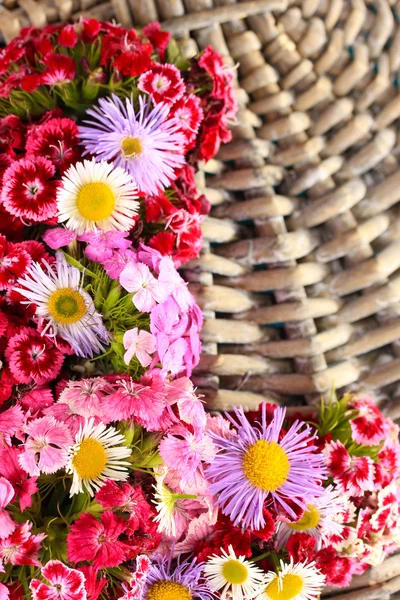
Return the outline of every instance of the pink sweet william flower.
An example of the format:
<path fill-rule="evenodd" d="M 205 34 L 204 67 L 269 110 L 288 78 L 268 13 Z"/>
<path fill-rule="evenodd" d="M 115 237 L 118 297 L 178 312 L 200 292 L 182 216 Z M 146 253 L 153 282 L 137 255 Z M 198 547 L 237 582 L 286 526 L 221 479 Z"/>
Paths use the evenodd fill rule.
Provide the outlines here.
<path fill-rule="evenodd" d="M 73 413 L 87 418 L 92 417 L 102 417 L 103 413 L 103 402 L 106 397 L 113 392 L 113 388 L 106 380 L 101 377 L 85 379 L 77 381 L 69 381 L 67 385 L 61 393 L 59 397 L 59 403 L 67 404 Z"/>
<path fill-rule="evenodd" d="M 128 483 L 119 484 L 111 480 L 107 480 L 95 496 L 96 501 L 104 508 L 108 508 L 113 509 L 118 508 L 125 512 L 129 513 L 129 527 L 135 532 L 141 525 L 145 527 L 151 515 L 151 509 L 145 498 L 141 487 L 137 486 L 133 486 Z"/>
<path fill-rule="evenodd" d="M 390 440 L 385 442 L 378 454 L 379 462 L 375 463 L 375 486 L 377 489 L 381 489 L 385 488 L 397 478 L 400 474 L 400 447 L 399 443 Z"/>
<path fill-rule="evenodd" d="M 169 287 L 168 283 L 160 284 L 151 273 L 149 267 L 143 263 L 129 263 L 124 269 L 121 274 L 119 280 L 122 286 L 129 292 L 134 294 L 133 298 L 133 302 L 137 309 L 143 312 L 150 312 L 157 304 L 165 301 L 169 294 Z"/>
<path fill-rule="evenodd" d="M 11 438 L 17 434 L 22 427 L 24 420 L 24 415 L 22 410 L 20 406 L 16 405 L 1 413 L 0 414 L 0 441 L 1 445 L 11 446 L 12 442 Z"/>
<path fill-rule="evenodd" d="M 125 332 L 123 339 L 124 347 L 126 351 L 124 355 L 124 360 L 126 364 L 129 364 L 132 359 L 135 355 L 142 366 L 146 367 L 151 364 L 152 359 L 151 355 L 157 350 L 156 338 L 152 334 L 143 330 L 139 331 L 137 327 Z"/>
<path fill-rule="evenodd" d="M 378 445 L 387 436 L 389 429 L 388 423 L 376 405 L 373 399 L 367 396 L 353 398 L 348 407 L 359 411 L 358 416 L 350 421 L 353 438 L 359 444 L 366 446 Z"/>
<path fill-rule="evenodd" d="M 46 230 L 42 237 L 43 240 L 51 249 L 56 250 L 66 246 L 76 239 L 76 233 L 71 230 L 68 230 L 62 227 L 58 227 Z"/>
<path fill-rule="evenodd" d="M 151 431 L 158 428 L 158 422 L 166 406 L 165 399 L 166 393 L 162 382 L 162 389 L 157 389 L 157 385 L 149 386 L 129 379 L 131 380 L 117 382 L 119 385 L 118 389 L 112 394 L 105 398 L 103 408 L 107 419 L 114 420 L 125 420 L 133 418 L 147 429 Z"/>
<path fill-rule="evenodd" d="M 21 447 L 9 446 L 0 451 L 0 475 L 6 477 L 13 487 L 14 491 L 13 501 L 18 498 L 21 511 L 32 506 L 33 496 L 38 490 L 36 483 L 37 477 L 30 478 L 27 474 L 21 467 L 18 461 L 19 456 L 23 451 Z"/>
<path fill-rule="evenodd" d="M 19 457 L 19 462 L 22 468 L 28 473 L 33 476 L 39 476 L 41 472 L 51 474 L 62 468 L 66 465 L 68 458 L 68 449 L 73 443 L 72 435 L 66 426 L 51 416 L 47 416 L 31 421 L 25 428 L 25 432 L 28 436 L 25 442 L 25 450 Z"/>
<path fill-rule="evenodd" d="M 129 588 L 127 584 L 123 584 L 122 587 L 125 593 L 120 600 L 136 600 L 136 598 L 141 597 L 141 593 L 146 581 L 148 572 L 150 571 L 151 562 L 147 556 L 143 555 L 136 556 L 136 570 L 132 575 L 129 584 Z"/>
<path fill-rule="evenodd" d="M 16 524 L 13 520 L 8 512 L 7 513 L 6 507 L 12 500 L 14 496 L 14 489 L 10 482 L 6 479 L 4 477 L 0 477 L 0 539 L 3 539 L 9 536 L 16 528 Z"/>
<path fill-rule="evenodd" d="M 131 241 L 127 238 L 130 232 L 95 230 L 97 231 L 91 231 L 79 236 L 79 241 L 87 242 L 88 245 L 85 250 L 85 253 L 89 259 L 100 263 L 112 257 L 114 248 L 115 249 L 127 250 L 131 245 Z"/>
<path fill-rule="evenodd" d="M 88 561 L 92 564 L 94 568 L 99 570 L 103 568 L 119 566 L 127 558 L 130 547 L 119 539 L 126 529 L 126 523 L 124 519 L 116 516 L 112 511 L 106 511 L 101 516 L 99 521 L 92 515 L 88 514 L 84 514 L 76 521 L 71 526 L 70 531 L 67 537 L 67 552 L 69 561 L 73 563 L 78 563 L 82 561 Z"/>
<path fill-rule="evenodd" d="M 184 422 L 190 425 L 196 430 L 204 430 L 206 425 L 206 415 L 203 404 L 200 399 L 196 396 L 192 381 L 187 377 L 181 377 L 174 380 L 169 384 L 168 391 L 168 401 L 172 404 L 176 403 L 178 408 L 180 419 Z"/>
<path fill-rule="evenodd" d="M 30 583 L 30 587 L 33 600 L 86 600 L 87 596 L 85 586 L 85 578 L 82 572 L 69 568 L 61 562 L 57 560 L 50 560 L 41 570 L 43 578 L 48 581 L 48 584 L 37 579 L 33 579 Z"/>
<path fill-rule="evenodd" d="M 169 64 L 154 64 L 152 69 L 142 74 L 139 79 L 138 86 L 139 89 L 149 94 L 156 104 L 162 102 L 166 104 L 173 104 L 183 96 L 186 87 L 179 70 L 175 65 Z"/>
<path fill-rule="evenodd" d="M 326 457 L 326 463 L 332 475 L 339 490 L 346 492 L 350 496 L 363 496 L 365 491 L 374 491 L 374 463 L 370 457 L 364 456 L 358 457 L 350 456 L 344 445 L 339 441 L 333 441 L 326 445 L 323 451 Z"/>
<path fill-rule="evenodd" d="M 31 535 L 32 523 L 26 522 L 17 527 L 13 533 L 7 538 L 0 540 L 0 562 L 9 563 L 13 565 L 24 565 L 41 566 L 38 556 L 42 541 L 46 536 L 45 534 Z"/>

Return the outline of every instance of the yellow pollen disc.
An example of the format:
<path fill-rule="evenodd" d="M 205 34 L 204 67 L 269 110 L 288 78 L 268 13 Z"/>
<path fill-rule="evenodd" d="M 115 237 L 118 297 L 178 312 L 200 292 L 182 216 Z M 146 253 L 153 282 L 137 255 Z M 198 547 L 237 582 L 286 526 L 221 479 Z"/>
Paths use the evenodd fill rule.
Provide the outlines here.
<path fill-rule="evenodd" d="M 315 506 L 311 505 L 307 505 L 308 511 L 304 513 L 301 519 L 297 522 L 288 524 L 291 529 L 298 531 L 303 531 L 311 529 L 317 526 L 320 520 L 320 514 L 318 510 Z"/>
<path fill-rule="evenodd" d="M 192 600 L 192 595 L 188 588 L 182 585 L 172 581 L 159 581 L 150 586 L 146 596 L 146 600 Z"/>
<path fill-rule="evenodd" d="M 258 488 L 268 492 L 274 492 L 280 488 L 287 480 L 290 469 L 290 462 L 285 452 L 276 442 L 263 440 L 259 440 L 249 447 L 244 456 L 243 463 L 244 474 L 251 483 Z"/>
<path fill-rule="evenodd" d="M 87 311 L 84 298 L 79 291 L 68 288 L 60 288 L 52 293 L 49 298 L 48 305 L 48 310 L 52 318 L 58 323 L 67 325 L 72 324 L 80 320 L 85 315 Z"/>
<path fill-rule="evenodd" d="M 276 577 L 267 585 L 266 590 L 267 597 L 273 600 L 293 600 L 300 594 L 303 588 L 303 579 L 299 575 L 291 574 L 286 574 L 281 579 L 281 588 L 279 591 L 278 582 L 278 577 Z"/>
<path fill-rule="evenodd" d="M 86 184 L 81 187 L 78 193 L 76 202 L 78 210 L 81 216 L 90 221 L 100 221 L 109 217 L 113 212 L 115 205 L 115 196 L 109 185 L 104 183 L 96 182 Z"/>
<path fill-rule="evenodd" d="M 240 585 L 244 583 L 248 578 L 248 569 L 244 564 L 237 560 L 231 559 L 224 563 L 222 567 L 222 574 L 225 579 L 231 584 L 235 584 Z"/>
<path fill-rule="evenodd" d="M 94 439 L 88 438 L 80 443 L 79 449 L 73 457 L 72 462 L 74 469 L 80 478 L 94 479 L 100 476 L 106 465 L 107 459 L 105 450 L 101 443 Z"/>
<path fill-rule="evenodd" d="M 141 154 L 143 150 L 142 142 L 139 138 L 135 137 L 128 137 L 123 140 L 121 145 L 123 154 L 124 154 L 125 158 L 135 158 Z"/>

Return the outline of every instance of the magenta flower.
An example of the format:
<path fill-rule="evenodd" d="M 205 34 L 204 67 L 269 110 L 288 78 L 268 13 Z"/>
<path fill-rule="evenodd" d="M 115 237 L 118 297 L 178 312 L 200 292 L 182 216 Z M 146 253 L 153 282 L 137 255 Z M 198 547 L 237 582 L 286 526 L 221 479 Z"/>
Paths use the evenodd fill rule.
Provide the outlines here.
<path fill-rule="evenodd" d="M 83 241 L 89 243 L 85 250 L 85 253 L 89 259 L 100 263 L 112 257 L 114 249 L 118 249 L 127 250 L 131 245 L 131 241 L 125 238 L 129 237 L 129 232 L 96 230 L 87 232 L 80 236 L 79 237 L 79 241 Z"/>
<path fill-rule="evenodd" d="M 118 281 L 121 274 L 125 267 L 133 261 L 136 261 L 136 253 L 129 249 L 124 250 L 114 250 L 112 256 L 108 259 L 103 260 L 102 263 L 107 274 L 111 278 Z"/>
<path fill-rule="evenodd" d="M 73 443 L 73 439 L 69 430 L 63 423 L 59 422 L 52 416 L 46 416 L 32 421 L 25 427 L 25 432 L 28 436 L 25 442 L 25 450 L 19 457 L 19 461 L 22 468 L 32 476 L 39 476 L 41 472 L 51 474 L 62 468 L 66 465 L 68 458 L 68 449 Z"/>
<path fill-rule="evenodd" d="M 4 477 L 0 477 L 0 539 L 3 539 L 9 536 L 16 529 L 16 524 L 13 520 L 10 515 L 5 509 L 5 508 L 12 500 L 14 496 L 14 489 L 10 482 L 6 479 Z"/>
<path fill-rule="evenodd" d="M 45 583 L 37 579 L 33 579 L 30 584 L 33 600 L 86 600 L 85 577 L 80 571 L 69 568 L 61 562 L 57 560 L 50 560 L 41 570 L 43 578 L 49 582 Z"/>
<path fill-rule="evenodd" d="M 131 380 L 118 382 L 120 385 L 116 392 L 105 398 L 103 408 L 107 417 L 112 421 L 119 420 L 125 420 L 133 418 L 148 429 L 151 430 L 157 429 L 158 422 L 166 406 L 165 397 L 165 388 L 163 383 L 161 391 L 154 386 L 145 385 Z"/>
<path fill-rule="evenodd" d="M 123 341 L 124 347 L 126 351 L 124 358 L 125 363 L 129 364 L 132 359 L 135 355 L 142 366 L 146 367 L 151 363 L 152 359 L 151 355 L 156 351 L 157 347 L 156 342 L 156 338 L 151 334 L 143 330 L 139 331 L 137 327 L 128 331 L 124 334 Z"/>
<path fill-rule="evenodd" d="M 76 235 L 73 231 L 65 229 L 62 227 L 58 227 L 46 230 L 42 237 L 43 240 L 51 249 L 56 250 L 66 246 L 76 239 Z"/>
<path fill-rule="evenodd" d="M 166 282 L 162 286 L 151 273 L 149 267 L 142 263 L 129 263 L 122 272 L 119 280 L 122 286 L 130 293 L 134 293 L 133 302 L 137 309 L 143 312 L 150 312 L 157 304 L 165 301 L 169 294 L 169 286 Z"/>

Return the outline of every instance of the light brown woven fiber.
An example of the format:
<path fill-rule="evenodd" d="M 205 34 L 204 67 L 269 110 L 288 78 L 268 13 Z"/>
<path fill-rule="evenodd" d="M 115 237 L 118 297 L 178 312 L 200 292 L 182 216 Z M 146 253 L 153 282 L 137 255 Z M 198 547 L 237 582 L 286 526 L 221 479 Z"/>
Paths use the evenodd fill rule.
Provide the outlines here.
<path fill-rule="evenodd" d="M 113 19 L 128 27 L 158 20 L 183 42 L 187 56 L 210 44 L 222 54 L 230 67 L 237 65 L 239 116 L 232 128 L 234 140 L 199 172 L 198 182 L 214 207 L 204 224 L 205 243 L 202 255 L 184 270 L 205 313 L 204 352 L 195 379 L 211 408 L 224 409 L 237 402 L 252 408 L 265 398 L 298 405 L 305 398 L 311 402 L 335 388 L 372 391 L 392 418 L 400 417 L 400 197 L 399 138 L 400 0 L 288 0 L 115 0 L 98 4 L 95 0 L 4 0 L 0 10 L 0 30 L 5 43 L 17 35 L 21 27 L 77 19 L 82 15 L 108 20 Z M 336 600 L 387 600 L 400 589 L 400 558 L 393 557 L 353 581 L 351 590 L 329 591 Z"/>

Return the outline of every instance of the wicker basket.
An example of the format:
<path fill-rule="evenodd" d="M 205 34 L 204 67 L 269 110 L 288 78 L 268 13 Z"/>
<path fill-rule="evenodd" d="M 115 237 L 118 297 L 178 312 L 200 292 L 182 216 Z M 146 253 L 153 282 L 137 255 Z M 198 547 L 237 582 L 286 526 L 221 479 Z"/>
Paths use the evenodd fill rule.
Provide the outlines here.
<path fill-rule="evenodd" d="M 237 94 L 240 110 L 233 132 L 234 139 L 199 175 L 199 182 L 214 207 L 204 226 L 205 245 L 201 257 L 186 267 L 185 274 L 205 313 L 204 351 L 195 379 L 212 409 L 227 409 L 235 402 L 251 408 L 264 399 L 295 405 L 330 392 L 332 387 L 371 390 L 391 417 L 400 418 L 400 315 L 400 218 L 399 128 L 400 0 L 247 0 L 115 0 L 98 4 L 95 0 L 4 0 L 0 9 L 0 31 L 6 43 L 23 27 L 89 16 L 106 20 L 113 19 L 128 27 L 156 20 L 182 41 L 188 57 L 210 44 L 223 54 L 229 66 L 239 65 Z M 338 590 L 326 590 L 336 600 L 386 600 L 400 589 L 400 558 L 395 556 L 353 580 L 353 586 L 338 595 Z"/>

